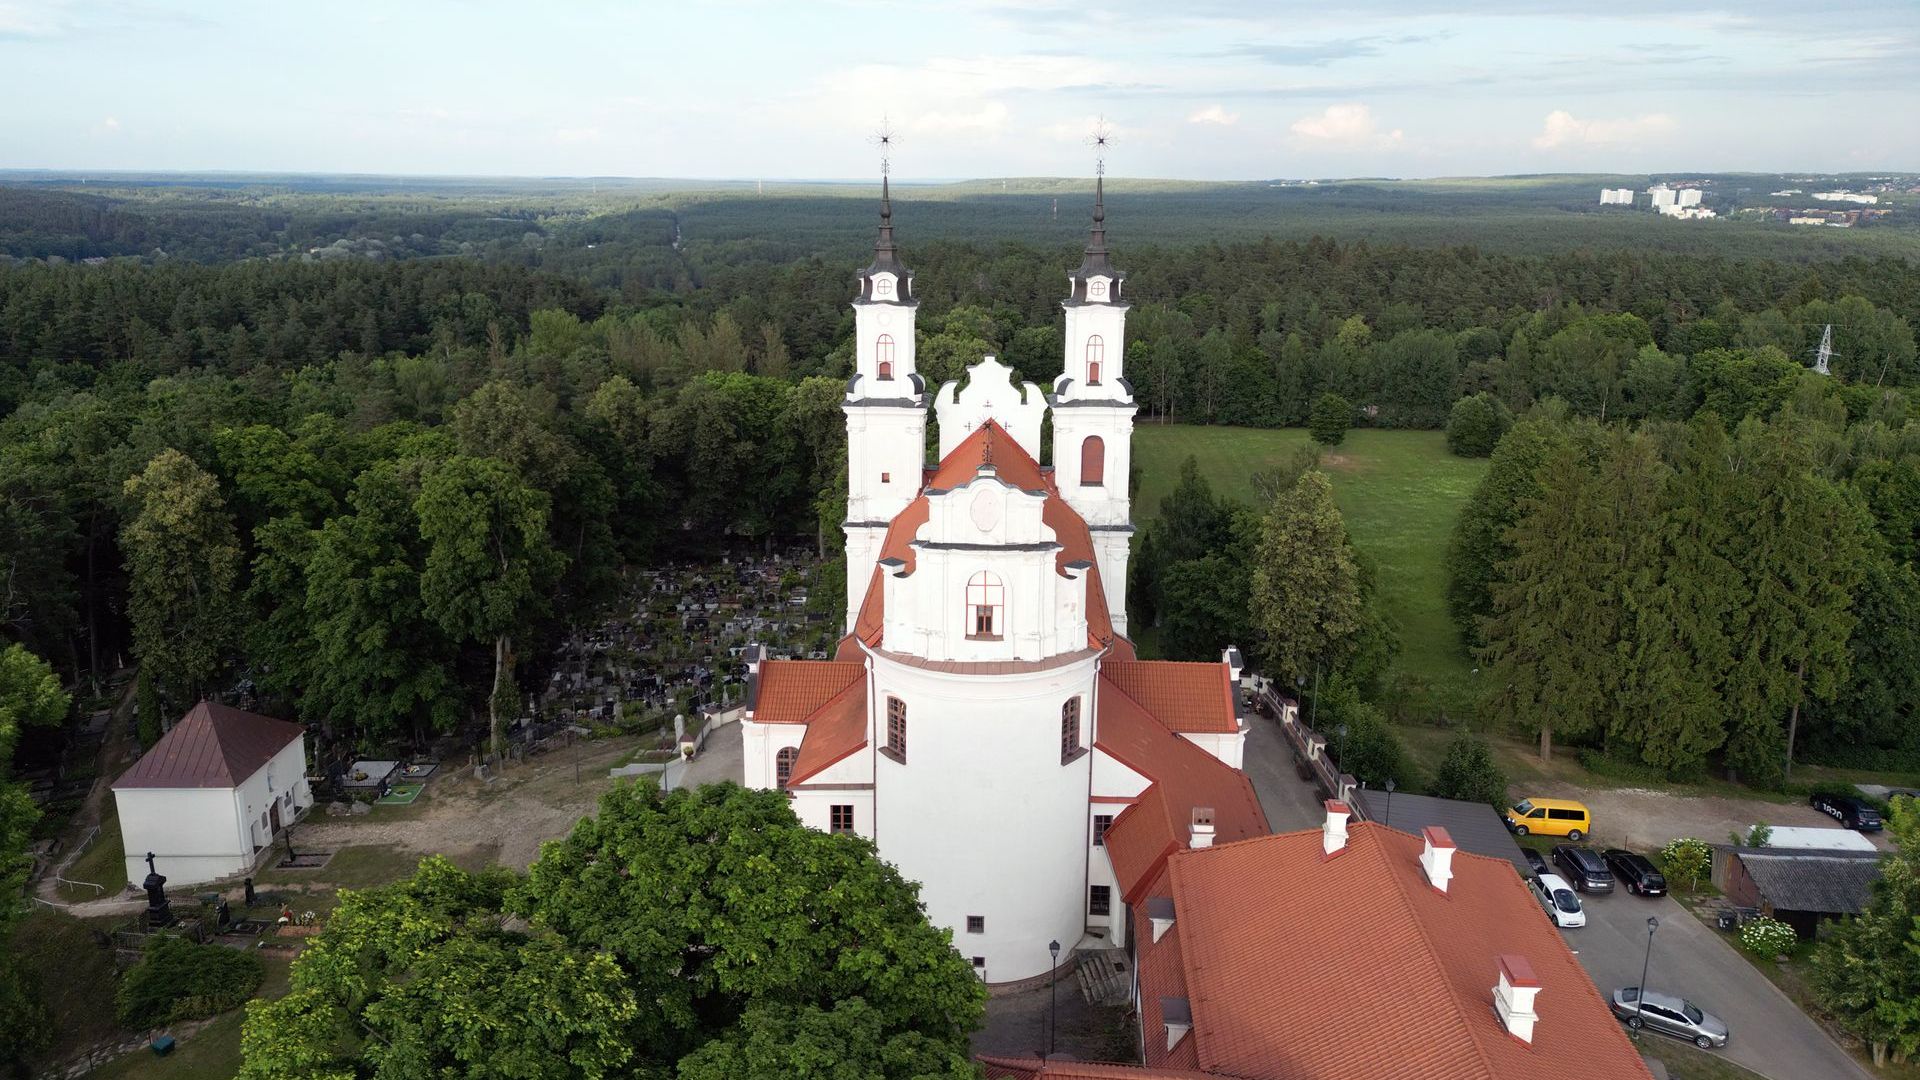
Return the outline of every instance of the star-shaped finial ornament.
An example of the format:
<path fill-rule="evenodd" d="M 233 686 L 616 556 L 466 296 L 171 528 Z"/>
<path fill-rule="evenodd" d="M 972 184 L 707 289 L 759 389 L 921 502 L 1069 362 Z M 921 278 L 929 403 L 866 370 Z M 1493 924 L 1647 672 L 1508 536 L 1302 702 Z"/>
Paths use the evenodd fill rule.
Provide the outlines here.
<path fill-rule="evenodd" d="M 879 148 L 881 155 L 881 166 L 883 175 L 887 175 L 890 171 L 890 156 L 891 150 L 897 139 L 891 128 L 889 120 L 884 116 L 880 127 L 871 138 L 872 143 Z"/>
<path fill-rule="evenodd" d="M 1109 125 L 1102 116 L 1096 122 L 1087 142 L 1096 150 L 1096 170 L 1098 175 L 1104 175 L 1105 154 L 1114 141 Z"/>

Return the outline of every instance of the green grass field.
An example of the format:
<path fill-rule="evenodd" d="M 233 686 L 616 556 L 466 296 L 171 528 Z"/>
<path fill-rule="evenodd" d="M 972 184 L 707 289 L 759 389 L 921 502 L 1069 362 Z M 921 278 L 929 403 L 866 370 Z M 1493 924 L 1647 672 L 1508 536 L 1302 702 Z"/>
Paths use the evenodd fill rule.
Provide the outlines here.
<path fill-rule="evenodd" d="M 1445 608 L 1443 555 L 1457 515 L 1486 468 L 1486 460 L 1459 458 L 1448 452 L 1441 432 L 1352 430 L 1342 445 L 1327 450 L 1322 460 L 1355 543 L 1377 566 L 1381 599 L 1399 630 L 1401 649 L 1393 675 L 1425 683 L 1441 703 L 1464 700 L 1470 665 Z M 1295 448 L 1309 442 L 1305 431 L 1145 424 L 1135 430 L 1134 453 L 1142 481 L 1133 508 L 1138 526 L 1157 517 L 1161 500 L 1175 487 L 1184 458 L 1194 456 L 1216 493 L 1251 503 L 1256 498 L 1249 478 L 1258 470 L 1280 464 Z"/>

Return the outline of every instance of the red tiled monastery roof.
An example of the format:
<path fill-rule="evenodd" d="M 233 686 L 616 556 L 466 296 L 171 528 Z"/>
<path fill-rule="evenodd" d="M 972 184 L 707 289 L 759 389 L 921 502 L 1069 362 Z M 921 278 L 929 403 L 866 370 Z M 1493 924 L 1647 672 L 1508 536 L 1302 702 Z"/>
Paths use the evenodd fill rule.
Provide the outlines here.
<path fill-rule="evenodd" d="M 1447 892 L 1431 887 L 1420 864 L 1422 839 L 1371 822 L 1353 823 L 1345 849 L 1327 858 L 1318 828 L 1173 854 L 1167 869 L 1175 923 L 1157 943 L 1144 916 L 1138 917 L 1142 1001 L 1154 1004 L 1146 1025 L 1148 1061 L 1243 1077 L 1504 1080 L 1550 1076 L 1648 1077 L 1646 1068 L 1586 973 L 1507 861 L 1456 850 Z M 1492 1006 L 1502 956 L 1518 956 L 1531 965 L 1541 987 L 1531 1044 L 1508 1035 Z M 1192 1030 L 1168 1054 L 1158 1011 L 1160 998 L 1187 998 Z M 1179 952 L 1177 975 L 1154 960 L 1163 949 Z"/>
<path fill-rule="evenodd" d="M 304 735 L 304 726 L 202 700 L 112 785 L 116 789 L 153 788 L 229 788 L 239 786 L 287 746 Z"/>

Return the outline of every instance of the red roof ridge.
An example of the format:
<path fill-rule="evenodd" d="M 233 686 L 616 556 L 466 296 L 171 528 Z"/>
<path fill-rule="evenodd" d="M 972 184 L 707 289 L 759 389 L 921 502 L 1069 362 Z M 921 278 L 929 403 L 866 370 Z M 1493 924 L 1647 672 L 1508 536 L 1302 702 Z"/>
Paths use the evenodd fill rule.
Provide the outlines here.
<path fill-rule="evenodd" d="M 789 785 L 799 784 L 840 762 L 866 745 L 866 681 L 863 668 L 862 677 L 855 679 L 818 707 L 802 723 L 807 729 L 800 746 L 800 755 L 795 759 Z M 832 728 L 828 725 L 835 720 L 852 721 Z"/>

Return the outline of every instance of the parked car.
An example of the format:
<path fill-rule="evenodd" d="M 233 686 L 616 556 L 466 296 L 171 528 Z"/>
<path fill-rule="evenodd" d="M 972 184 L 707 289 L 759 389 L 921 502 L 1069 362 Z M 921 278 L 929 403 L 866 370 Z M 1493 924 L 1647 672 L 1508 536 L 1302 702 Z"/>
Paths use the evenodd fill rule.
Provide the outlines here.
<path fill-rule="evenodd" d="M 1810 806 L 1833 817 L 1849 828 L 1864 832 L 1879 831 L 1884 827 L 1879 813 L 1859 799 L 1851 796 L 1826 794 L 1815 792 L 1810 798 Z"/>
<path fill-rule="evenodd" d="M 1586 921 L 1583 907 L 1577 895 L 1564 879 L 1551 873 L 1543 873 L 1531 880 L 1530 885 L 1536 899 L 1557 927 L 1564 928 L 1584 927 Z"/>
<path fill-rule="evenodd" d="M 1590 847 L 1566 844 L 1555 846 L 1552 850 L 1552 861 L 1580 891 L 1592 893 L 1610 893 L 1614 890 L 1615 879 L 1600 855 Z"/>
<path fill-rule="evenodd" d="M 1581 840 L 1591 832 L 1590 812 L 1583 804 L 1569 800 L 1542 798 L 1528 798 L 1517 803 L 1506 812 L 1504 819 L 1510 830 L 1518 835 L 1533 834 L 1555 836 L 1564 836 L 1573 841 Z"/>
<path fill-rule="evenodd" d="M 1637 853 L 1623 849 L 1607 849 L 1602 853 L 1604 861 L 1617 880 L 1631 892 L 1644 896 L 1660 896 L 1666 894 L 1667 886 L 1664 877 L 1651 861 Z"/>
<path fill-rule="evenodd" d="M 1523 854 L 1532 872 L 1536 876 L 1543 874 L 1550 873 L 1550 867 L 1545 857 L 1538 851 L 1531 848 L 1522 848 Z"/>
<path fill-rule="evenodd" d="M 1701 1048 L 1725 1047 L 1731 1034 L 1724 1021 L 1684 999 L 1650 990 L 1643 995 L 1639 987 L 1625 987 L 1615 991 L 1611 997 L 1611 1010 L 1629 1027 L 1637 1030 L 1643 1028 L 1691 1041 Z"/>

